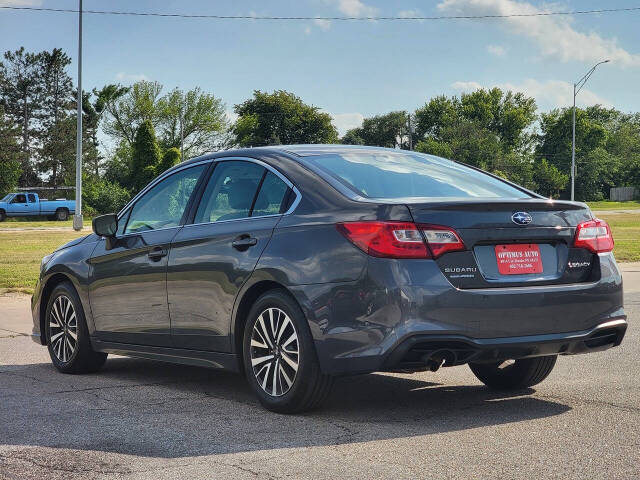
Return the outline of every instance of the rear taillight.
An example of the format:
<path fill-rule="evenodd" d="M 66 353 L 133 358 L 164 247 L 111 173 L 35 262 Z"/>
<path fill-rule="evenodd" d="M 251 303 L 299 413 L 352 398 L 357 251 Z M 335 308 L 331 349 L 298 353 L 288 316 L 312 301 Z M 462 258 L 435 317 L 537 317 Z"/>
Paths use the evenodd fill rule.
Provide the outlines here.
<path fill-rule="evenodd" d="M 603 253 L 612 251 L 614 246 L 614 242 L 609 225 L 605 221 L 598 219 L 588 221 L 578 224 L 576 231 L 574 246 L 580 248 L 585 248 L 595 253 Z"/>
<path fill-rule="evenodd" d="M 466 250 L 464 244 L 458 235 L 453 229 L 444 226 L 423 224 L 419 224 L 418 227 L 423 233 L 434 258 L 437 258 L 447 252 Z"/>
<path fill-rule="evenodd" d="M 364 252 L 372 256 L 390 258 L 436 258 L 449 251 L 464 250 L 465 246 L 455 231 L 447 227 L 432 225 L 419 225 L 409 222 L 374 221 L 366 222 L 351 222 L 337 224 L 337 230 Z"/>

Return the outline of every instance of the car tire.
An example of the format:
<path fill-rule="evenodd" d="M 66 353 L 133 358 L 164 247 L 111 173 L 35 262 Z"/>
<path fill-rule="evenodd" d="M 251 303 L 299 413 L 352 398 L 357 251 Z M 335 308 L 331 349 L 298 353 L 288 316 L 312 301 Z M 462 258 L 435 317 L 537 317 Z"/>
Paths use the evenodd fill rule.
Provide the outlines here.
<path fill-rule="evenodd" d="M 68 219 L 69 213 L 67 209 L 61 208 L 56 210 L 55 218 L 59 221 L 65 221 Z"/>
<path fill-rule="evenodd" d="M 4 211 L 0 210 L 0 222 L 3 222 L 6 218 L 6 213 Z"/>
<path fill-rule="evenodd" d="M 503 366 L 505 362 L 489 363 L 470 363 L 469 366 L 471 370 L 478 379 L 490 388 L 501 390 L 510 389 L 522 389 L 530 387 L 540 383 L 550 374 L 556 363 L 557 355 L 520 359 L 515 361 L 507 366 Z"/>
<path fill-rule="evenodd" d="M 333 377 L 322 373 L 316 353 L 314 344 L 305 315 L 297 303 L 286 291 L 277 289 L 265 293 L 256 300 L 249 313 L 243 334 L 243 361 L 246 376 L 250 386 L 263 406 L 269 410 L 280 413 L 298 413 L 316 408 L 326 399 L 333 383 Z"/>
<path fill-rule="evenodd" d="M 98 371 L 105 363 L 108 354 L 94 351 L 91 344 L 82 305 L 75 289 L 70 282 L 63 282 L 56 286 L 49 297 L 45 313 L 45 326 L 48 349 L 53 364 L 61 373 L 75 374 L 88 373 Z"/>

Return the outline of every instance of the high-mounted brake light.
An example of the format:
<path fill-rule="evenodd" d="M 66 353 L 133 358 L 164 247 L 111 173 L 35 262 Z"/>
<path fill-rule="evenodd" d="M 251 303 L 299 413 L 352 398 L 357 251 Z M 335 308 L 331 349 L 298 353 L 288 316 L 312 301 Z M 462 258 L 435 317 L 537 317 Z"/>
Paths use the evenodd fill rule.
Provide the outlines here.
<path fill-rule="evenodd" d="M 465 246 L 455 231 L 447 227 L 432 225 L 417 224 L 410 222 L 368 221 L 366 222 L 352 222 L 336 224 L 337 230 L 364 252 L 372 256 L 390 258 L 436 258 L 449 251 L 464 250 Z"/>
<path fill-rule="evenodd" d="M 576 231 L 574 246 L 580 248 L 585 248 L 595 253 L 603 253 L 612 251 L 614 246 L 614 242 L 609 225 L 605 221 L 598 219 L 588 221 L 578 224 Z"/>

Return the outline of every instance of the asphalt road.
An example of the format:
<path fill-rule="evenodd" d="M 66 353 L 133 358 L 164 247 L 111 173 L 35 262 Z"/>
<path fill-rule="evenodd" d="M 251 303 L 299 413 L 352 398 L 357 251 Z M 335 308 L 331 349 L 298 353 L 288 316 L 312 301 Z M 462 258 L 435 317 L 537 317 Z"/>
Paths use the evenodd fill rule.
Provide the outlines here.
<path fill-rule="evenodd" d="M 240 377 L 211 370 L 113 357 L 99 374 L 80 376 L 61 375 L 51 366 L 46 349 L 39 347 L 23 334 L 30 330 L 27 296 L 0 296 L 0 479 L 222 479 L 329 478 L 458 479 L 462 478 L 523 479 L 637 479 L 640 475 L 640 335 L 635 325 L 640 317 L 640 265 L 627 265 L 625 275 L 626 306 L 631 325 L 622 346 L 602 353 L 560 358 L 555 370 L 544 383 L 520 395 L 496 394 L 482 387 L 466 367 L 446 368 L 438 372 L 409 375 L 375 374 L 339 380 L 323 410 L 300 416 L 284 416 L 267 412 L 259 406 Z"/>

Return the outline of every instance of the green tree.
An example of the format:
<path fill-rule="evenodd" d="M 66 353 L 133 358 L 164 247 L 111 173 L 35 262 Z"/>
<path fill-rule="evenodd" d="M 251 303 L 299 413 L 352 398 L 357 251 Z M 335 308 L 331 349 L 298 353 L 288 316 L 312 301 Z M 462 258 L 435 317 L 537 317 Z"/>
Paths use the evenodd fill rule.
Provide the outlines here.
<path fill-rule="evenodd" d="M 47 130 L 47 137 L 40 150 L 42 160 L 39 165 L 41 173 L 49 173 L 49 185 L 54 186 L 69 184 L 73 184 L 75 175 L 76 136 L 77 128 L 76 114 L 59 119 L 56 123 L 51 125 Z"/>
<path fill-rule="evenodd" d="M 135 192 L 139 191 L 151 181 L 155 176 L 161 158 L 160 151 L 157 142 L 154 128 L 150 120 L 145 120 L 139 126 L 134 139 L 132 151 L 129 185 L 131 189 Z"/>
<path fill-rule="evenodd" d="M 108 85 L 101 90 L 100 103 L 104 104 L 105 118 L 103 128 L 105 133 L 118 141 L 123 140 L 130 144 L 134 143 L 137 132 L 141 124 L 147 121 L 153 123 L 158 121 L 158 103 L 163 86 L 159 82 L 139 81 L 129 88 L 118 85 Z"/>
<path fill-rule="evenodd" d="M 75 110 L 75 100 L 72 81 L 66 70 L 71 63 L 71 58 L 60 49 L 54 48 L 51 52 L 43 51 L 39 55 L 40 78 L 42 82 L 42 93 L 40 101 L 40 117 L 43 130 L 40 139 L 40 153 L 37 165 L 38 173 L 48 175 L 49 185 L 56 186 L 60 184 L 59 175 L 65 167 L 64 163 L 69 161 L 68 157 L 74 155 L 75 149 L 69 150 L 69 137 L 75 134 L 75 130 L 70 128 L 68 118 Z"/>
<path fill-rule="evenodd" d="M 122 139 L 114 149 L 105 165 L 104 177 L 107 181 L 121 185 L 127 188 L 131 188 L 130 182 L 131 178 L 131 160 L 133 153 L 133 147 L 123 140 Z"/>
<path fill-rule="evenodd" d="M 159 164 L 157 168 L 156 175 L 159 175 L 167 170 L 172 167 L 178 164 L 181 160 L 181 156 L 180 151 L 176 148 L 170 148 L 165 151 Z"/>
<path fill-rule="evenodd" d="M 161 140 L 162 147 L 166 149 L 174 148 L 181 148 L 184 141 L 184 157 L 188 158 L 219 149 L 222 141 L 222 136 L 228 128 L 224 102 L 213 95 L 202 92 L 197 86 L 195 89 L 185 92 L 176 88 L 160 99 L 157 104 L 158 116 L 157 122 Z"/>
<path fill-rule="evenodd" d="M 124 188 L 118 184 L 110 182 L 106 180 L 95 180 L 88 183 L 83 190 L 83 202 L 88 206 L 95 210 L 97 214 L 116 213 L 122 209 L 131 198 L 130 193 Z"/>
<path fill-rule="evenodd" d="M 20 149 L 25 154 L 21 156 L 21 170 L 20 185 L 32 185 L 39 182 L 32 159 L 35 155 L 37 142 L 41 132 L 41 127 L 39 121 L 42 93 L 42 81 L 40 72 L 41 54 L 27 53 L 23 47 L 15 51 L 8 51 L 4 53 L 4 61 L 0 63 L 0 98 L 5 110 L 5 114 L 20 130 Z"/>
<path fill-rule="evenodd" d="M 361 127 L 349 130 L 342 139 L 342 143 L 407 149 L 409 148 L 408 113 L 405 111 L 395 111 L 386 114 L 365 118 Z"/>
<path fill-rule="evenodd" d="M 618 163 L 605 154 L 609 133 L 603 124 L 599 123 L 605 115 L 601 107 L 593 107 L 589 109 L 576 109 L 576 165 L 577 169 L 576 182 L 576 199 L 582 201 L 605 198 L 609 194 L 602 189 L 612 181 L 611 175 L 616 175 L 614 171 L 607 172 L 601 169 L 597 161 L 606 161 L 608 168 L 618 169 Z M 541 114 L 540 128 L 541 132 L 537 149 L 537 155 L 544 158 L 559 171 L 569 175 L 571 170 L 572 120 L 572 111 L 569 107 Z M 570 197 L 570 184 L 568 183 L 561 193 L 561 197 L 566 198 Z M 595 180 L 593 175 L 606 174 L 606 180 L 600 183 Z M 594 156 L 590 154 L 597 149 L 602 149 Z"/>
<path fill-rule="evenodd" d="M 505 92 L 498 88 L 488 90 L 480 89 L 470 94 L 462 94 L 460 98 L 439 96 L 432 99 L 415 112 L 416 135 L 419 140 L 431 139 L 432 149 L 434 141 L 440 143 L 448 143 L 453 154 L 469 141 L 461 137 L 473 131 L 474 142 L 478 143 L 483 138 L 481 142 L 493 149 L 496 144 L 501 153 L 526 152 L 533 138 L 529 132 L 536 118 L 536 107 L 535 100 L 521 93 Z M 487 153 L 494 154 L 494 152 L 479 152 L 476 158 L 469 151 L 465 162 L 477 165 L 486 164 Z M 496 138 L 489 141 L 490 135 Z"/>
<path fill-rule="evenodd" d="M 234 110 L 239 117 L 233 128 L 237 145 L 245 147 L 279 144 L 330 143 L 336 143 L 338 139 L 337 130 L 332 124 L 330 115 L 322 112 L 318 107 L 305 104 L 300 98 L 291 93 L 282 90 L 278 90 L 270 94 L 259 91 L 254 91 L 253 98 L 235 106 Z"/>
<path fill-rule="evenodd" d="M 567 186 L 569 179 L 568 175 L 559 171 L 555 166 L 550 164 L 544 157 L 534 164 L 533 179 L 536 185 L 532 188 L 539 194 L 552 198 L 557 198 L 562 190 Z"/>
<path fill-rule="evenodd" d="M 23 155 L 18 144 L 19 129 L 14 126 L 13 123 L 4 112 L 5 111 L 0 104 L 0 198 L 14 189 L 17 185 L 21 170 L 21 156 Z"/>

